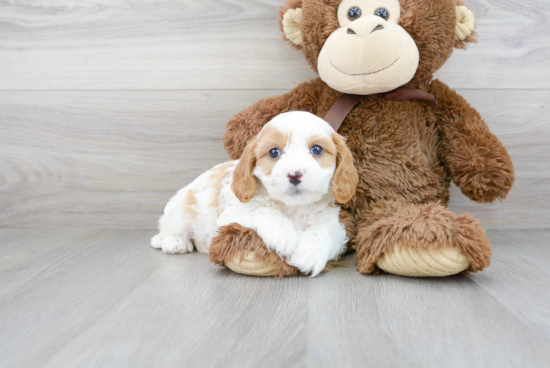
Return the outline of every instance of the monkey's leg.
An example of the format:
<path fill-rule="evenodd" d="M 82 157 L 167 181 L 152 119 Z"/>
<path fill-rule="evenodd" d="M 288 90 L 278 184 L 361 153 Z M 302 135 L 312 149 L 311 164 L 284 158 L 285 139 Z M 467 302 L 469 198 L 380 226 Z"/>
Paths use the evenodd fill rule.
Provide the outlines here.
<path fill-rule="evenodd" d="M 218 235 L 213 239 L 209 251 L 209 257 L 210 261 L 229 268 L 235 272 L 248 275 L 259 276 L 290 277 L 299 275 L 299 270 L 294 267 L 287 264 L 274 252 L 267 249 L 262 240 L 254 230 L 247 228 L 235 223 L 221 227 L 218 231 Z M 344 253 L 349 253 L 355 236 L 355 225 L 351 216 L 348 212 L 341 210 L 339 216 L 340 222 L 345 225 L 349 243 L 347 249 Z M 331 266 L 327 266 L 326 271 L 330 270 Z"/>
<path fill-rule="evenodd" d="M 397 275 L 418 277 L 443 276 L 479 271 L 488 266 L 491 254 L 490 240 L 486 238 L 484 229 L 478 226 L 479 221 L 468 215 L 457 216 L 438 203 L 424 204 L 414 204 L 391 201 L 381 201 L 371 207 L 357 226 L 357 237 L 355 241 L 355 247 L 357 251 L 358 271 L 364 273 L 374 273 L 380 269 Z"/>
<path fill-rule="evenodd" d="M 209 251 L 209 260 L 219 265 L 227 267 L 233 271 L 242 274 L 256 276 L 271 276 L 279 278 L 283 277 L 298 276 L 299 272 L 296 268 L 288 265 L 274 252 L 267 249 L 262 240 L 254 230 L 247 228 L 235 223 L 221 227 L 218 231 L 218 234 L 212 241 Z"/>

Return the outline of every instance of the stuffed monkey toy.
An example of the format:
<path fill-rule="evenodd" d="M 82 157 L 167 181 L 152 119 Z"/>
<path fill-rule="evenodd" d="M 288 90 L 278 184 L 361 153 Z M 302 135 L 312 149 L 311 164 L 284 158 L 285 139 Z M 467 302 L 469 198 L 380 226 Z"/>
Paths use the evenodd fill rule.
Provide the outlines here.
<path fill-rule="evenodd" d="M 335 126 L 346 139 L 359 175 L 359 182 L 355 196 L 347 203 L 342 203 L 341 220 L 346 226 L 351 247 L 356 250 L 357 271 L 367 274 L 384 272 L 407 276 L 441 276 L 480 271 L 488 265 L 491 257 L 490 241 L 477 220 L 468 215 L 456 215 L 447 209 L 451 179 L 470 200 L 486 203 L 505 198 L 514 183 L 514 171 L 510 157 L 500 141 L 489 130 L 477 111 L 461 96 L 433 76 L 452 54 L 454 48 L 465 49 L 467 44 L 475 41 L 475 20 L 472 12 L 458 0 L 288 0 L 281 6 L 279 22 L 285 37 L 293 48 L 300 50 L 319 77 L 301 84 L 286 94 L 261 100 L 235 115 L 228 123 L 224 138 L 226 150 L 233 159 L 239 159 L 246 144 L 267 122 L 280 113 L 296 110 L 309 111 L 328 120 L 329 115 L 341 115 Z M 262 241 L 254 231 L 232 223 L 220 229 L 211 246 L 210 260 L 244 274 L 282 276 L 298 275 L 297 270 L 265 248 Z"/>

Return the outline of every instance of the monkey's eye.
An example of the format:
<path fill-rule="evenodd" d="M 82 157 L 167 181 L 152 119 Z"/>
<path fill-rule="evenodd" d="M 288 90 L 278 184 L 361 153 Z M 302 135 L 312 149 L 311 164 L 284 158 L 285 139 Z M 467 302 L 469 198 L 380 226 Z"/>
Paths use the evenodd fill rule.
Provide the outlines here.
<path fill-rule="evenodd" d="M 323 152 L 323 148 L 318 145 L 314 145 L 311 149 L 311 153 L 314 155 L 318 156 L 322 154 Z"/>
<path fill-rule="evenodd" d="M 269 156 L 272 158 L 278 158 L 280 155 L 280 150 L 278 148 L 274 148 L 269 151 Z"/>
<path fill-rule="evenodd" d="M 374 15 L 378 16 L 386 20 L 389 18 L 389 12 L 387 9 L 383 8 L 379 8 L 375 10 Z"/>
<path fill-rule="evenodd" d="M 348 18 L 353 21 L 354 20 L 358 19 L 361 15 L 361 10 L 359 7 L 353 6 L 355 7 L 351 7 L 348 11 Z"/>

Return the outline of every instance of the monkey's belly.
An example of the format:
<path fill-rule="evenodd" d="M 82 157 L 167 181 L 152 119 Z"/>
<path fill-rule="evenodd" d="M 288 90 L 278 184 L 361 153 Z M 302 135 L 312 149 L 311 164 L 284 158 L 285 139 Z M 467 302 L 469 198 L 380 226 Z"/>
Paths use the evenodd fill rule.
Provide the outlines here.
<path fill-rule="evenodd" d="M 358 193 L 362 193 L 369 202 L 375 202 L 379 200 L 390 200 L 403 201 L 411 203 L 423 203 L 440 202 L 445 206 L 448 202 L 449 193 L 448 191 L 450 180 L 443 169 L 442 165 L 433 165 L 429 167 L 426 165 L 400 161 L 395 162 L 389 154 L 384 160 L 372 160 L 357 168 L 360 174 Z"/>

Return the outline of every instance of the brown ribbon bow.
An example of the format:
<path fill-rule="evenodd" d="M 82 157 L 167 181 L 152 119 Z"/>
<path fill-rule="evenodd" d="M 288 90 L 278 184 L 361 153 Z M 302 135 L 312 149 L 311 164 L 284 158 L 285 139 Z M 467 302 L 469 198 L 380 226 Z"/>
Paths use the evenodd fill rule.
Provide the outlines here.
<path fill-rule="evenodd" d="M 343 94 L 332 106 L 323 119 L 326 121 L 337 131 L 349 113 L 362 97 L 361 95 Z M 393 101 L 419 100 L 425 103 L 435 111 L 439 110 L 438 109 L 435 96 L 427 92 L 412 88 L 406 87 L 400 87 L 392 91 L 382 94 L 386 100 Z"/>

